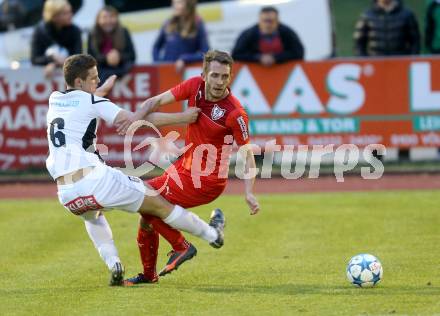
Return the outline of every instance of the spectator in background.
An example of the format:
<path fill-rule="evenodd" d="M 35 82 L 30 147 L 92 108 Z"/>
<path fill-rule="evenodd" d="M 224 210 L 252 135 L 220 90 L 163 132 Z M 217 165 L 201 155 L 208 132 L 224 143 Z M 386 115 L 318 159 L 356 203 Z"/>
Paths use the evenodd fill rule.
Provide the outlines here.
<path fill-rule="evenodd" d="M 237 40 L 232 52 L 232 56 L 236 61 L 258 62 L 265 66 L 270 66 L 276 63 L 281 63 L 293 60 L 302 60 L 304 57 L 304 50 L 302 42 L 296 33 L 289 27 L 279 22 L 278 11 L 275 7 L 267 6 L 261 9 L 259 16 L 259 23 L 241 33 Z"/>
<path fill-rule="evenodd" d="M 16 0 L 5 0 L 0 3 L 0 31 L 13 30 L 24 25 L 25 9 L 20 1 Z"/>
<path fill-rule="evenodd" d="M 357 23 L 354 35 L 356 55 L 362 56 L 410 55 L 420 53 L 420 35 L 417 21 L 413 12 L 403 6 L 401 0 L 376 0 L 371 8 L 362 13 L 360 18 Z"/>
<path fill-rule="evenodd" d="M 202 20 L 196 13 L 197 0 L 172 0 L 173 16 L 165 22 L 160 31 L 160 33 L 154 44 L 153 51 L 153 60 L 156 62 L 175 62 L 176 71 L 181 73 L 187 63 L 196 62 L 201 62 L 203 59 L 203 54 L 207 52 L 209 48 L 207 36 L 204 24 Z"/>
<path fill-rule="evenodd" d="M 62 67 L 64 61 L 68 56 L 82 52 L 81 30 L 76 26 L 72 24 L 72 10 L 71 6 L 67 0 L 48 0 L 44 3 L 43 12 L 43 20 L 35 27 L 31 42 L 31 61 L 33 65 L 40 65 L 45 66 L 45 72 L 47 76 L 51 76 L 56 67 Z"/>
<path fill-rule="evenodd" d="M 433 0 L 429 5 L 427 9 L 426 15 L 425 40 L 425 45 L 429 53 L 436 54 L 440 54 L 440 0 Z"/>
<path fill-rule="evenodd" d="M 136 56 L 132 40 L 129 31 L 120 24 L 118 11 L 113 6 L 106 6 L 97 13 L 95 25 L 88 37 L 88 53 L 94 57 L 98 63 L 98 70 L 102 83 L 110 76 L 114 74 L 121 78 L 128 73 L 134 65 Z"/>

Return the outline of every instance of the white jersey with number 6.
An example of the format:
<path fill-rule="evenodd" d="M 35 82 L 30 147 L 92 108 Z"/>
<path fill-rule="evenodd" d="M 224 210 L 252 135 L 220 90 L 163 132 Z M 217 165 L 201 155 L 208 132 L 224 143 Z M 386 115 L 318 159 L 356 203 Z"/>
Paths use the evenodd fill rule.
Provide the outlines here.
<path fill-rule="evenodd" d="M 101 164 L 99 156 L 95 153 L 96 133 L 100 117 L 112 125 L 121 108 L 108 100 L 80 90 L 68 90 L 65 92 L 54 91 L 49 98 L 49 109 L 47 115 L 47 135 L 49 146 L 49 155 L 46 161 L 46 166 L 49 172 L 54 179 L 77 170 L 90 166 L 94 166 Z"/>

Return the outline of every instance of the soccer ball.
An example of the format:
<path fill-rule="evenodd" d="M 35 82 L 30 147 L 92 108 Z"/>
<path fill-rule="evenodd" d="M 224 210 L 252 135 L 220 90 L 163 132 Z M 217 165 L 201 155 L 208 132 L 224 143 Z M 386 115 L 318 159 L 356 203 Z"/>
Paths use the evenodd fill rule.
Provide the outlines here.
<path fill-rule="evenodd" d="M 381 281 L 383 275 L 383 271 L 382 266 L 379 260 L 374 256 L 370 254 L 360 254 L 351 258 L 347 266 L 347 277 L 350 283 L 356 286 L 361 287 L 372 287 Z"/>

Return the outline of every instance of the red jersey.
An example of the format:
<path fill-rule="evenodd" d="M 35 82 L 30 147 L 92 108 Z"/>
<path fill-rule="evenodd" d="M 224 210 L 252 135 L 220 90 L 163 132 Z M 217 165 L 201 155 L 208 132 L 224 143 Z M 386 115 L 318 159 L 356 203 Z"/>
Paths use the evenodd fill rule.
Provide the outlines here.
<path fill-rule="evenodd" d="M 225 98 L 215 102 L 212 102 L 205 99 L 205 83 L 202 77 L 193 77 L 172 88 L 171 91 L 177 101 L 188 100 L 188 106 L 193 107 L 197 107 L 201 109 L 196 123 L 189 124 L 185 141 L 185 145 L 192 144 L 192 146 L 185 152 L 184 156 L 175 163 L 176 168 L 182 170 L 182 168 L 190 172 L 198 172 L 191 167 L 193 163 L 202 163 L 197 169 L 203 171 L 206 167 L 214 163 L 215 167 L 212 173 L 205 177 L 200 177 L 206 181 L 214 181 L 219 185 L 226 185 L 226 177 L 219 178 L 220 161 L 224 169 L 225 164 L 229 165 L 229 154 L 222 159 L 222 148 L 225 144 L 225 136 L 231 135 L 235 141 L 239 146 L 249 143 L 248 117 L 244 109 L 238 100 L 230 92 Z M 208 150 L 202 151 L 201 148 L 212 147 L 213 145 L 216 149 L 214 155 L 212 150 Z"/>

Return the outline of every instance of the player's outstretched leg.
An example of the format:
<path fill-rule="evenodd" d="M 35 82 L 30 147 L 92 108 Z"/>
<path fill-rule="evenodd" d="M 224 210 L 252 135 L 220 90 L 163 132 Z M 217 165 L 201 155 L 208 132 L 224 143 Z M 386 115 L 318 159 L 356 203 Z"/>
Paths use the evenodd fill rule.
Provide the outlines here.
<path fill-rule="evenodd" d="M 180 265 L 196 256 L 197 252 L 197 250 L 194 245 L 193 245 L 189 242 L 187 248 L 181 251 L 177 251 L 173 250 L 168 253 L 169 259 L 165 267 L 159 272 L 159 276 L 163 276 L 175 270 L 177 270 Z"/>
<path fill-rule="evenodd" d="M 210 217 L 210 221 L 209 225 L 215 228 L 218 234 L 218 238 L 214 241 L 210 243 L 211 246 L 215 248 L 220 248 L 223 246 L 224 242 L 224 230 L 226 222 L 225 217 L 222 211 L 218 208 L 214 210 L 213 210 Z"/>
<path fill-rule="evenodd" d="M 144 200 L 138 211 L 141 214 L 146 214 L 160 217 L 166 223 L 172 227 L 176 228 L 176 229 L 185 231 L 201 238 L 213 244 L 217 248 L 221 247 L 223 240 L 224 216 L 220 211 L 218 215 L 211 219 L 211 225 L 209 225 L 195 214 L 177 205 L 173 205 L 160 196 L 151 197 L 145 196 Z"/>
<path fill-rule="evenodd" d="M 123 284 L 124 274 L 125 271 L 123 266 L 120 262 L 116 262 L 112 268 L 111 267 L 110 276 L 110 280 L 109 285 L 112 286 L 119 286 Z"/>

